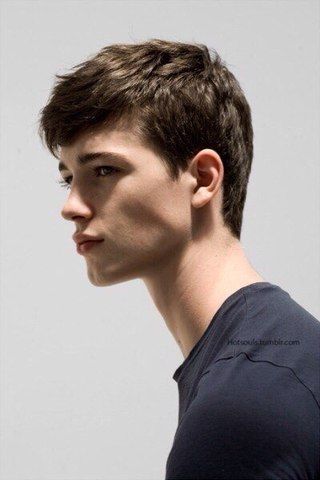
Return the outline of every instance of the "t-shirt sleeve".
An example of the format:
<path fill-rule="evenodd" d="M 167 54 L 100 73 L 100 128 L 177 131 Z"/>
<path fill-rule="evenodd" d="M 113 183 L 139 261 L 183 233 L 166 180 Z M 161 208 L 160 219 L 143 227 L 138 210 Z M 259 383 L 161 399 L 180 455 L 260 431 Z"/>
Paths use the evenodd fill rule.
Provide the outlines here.
<path fill-rule="evenodd" d="M 289 368 L 279 366 L 263 361 L 252 361 L 244 354 L 239 354 L 236 358 L 219 360 L 202 376 L 198 385 L 197 394 L 180 420 L 166 467 L 166 480 L 185 479 L 248 480 L 254 479 L 301 480 L 317 480 L 319 475 L 319 408 L 311 392 L 306 388 Z"/>

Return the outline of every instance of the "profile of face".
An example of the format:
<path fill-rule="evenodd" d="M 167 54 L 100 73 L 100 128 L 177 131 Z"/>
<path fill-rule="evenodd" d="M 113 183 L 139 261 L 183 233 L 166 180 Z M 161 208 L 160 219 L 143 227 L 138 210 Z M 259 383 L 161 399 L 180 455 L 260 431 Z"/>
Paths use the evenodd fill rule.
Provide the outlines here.
<path fill-rule="evenodd" d="M 192 234 L 191 201 L 196 180 L 187 170 L 176 182 L 171 178 L 164 163 L 153 151 L 146 147 L 130 132 L 118 129 L 108 130 L 100 128 L 82 133 L 71 146 L 60 148 L 61 176 L 71 185 L 61 212 L 64 219 L 73 221 L 77 232 L 104 239 L 83 253 L 87 266 L 88 279 L 94 286 L 106 286 L 150 275 L 167 262 L 177 252 L 185 247 L 190 241 Z M 116 155 L 103 158 L 98 157 L 87 163 L 79 164 L 78 157 L 91 152 L 111 152 Z"/>

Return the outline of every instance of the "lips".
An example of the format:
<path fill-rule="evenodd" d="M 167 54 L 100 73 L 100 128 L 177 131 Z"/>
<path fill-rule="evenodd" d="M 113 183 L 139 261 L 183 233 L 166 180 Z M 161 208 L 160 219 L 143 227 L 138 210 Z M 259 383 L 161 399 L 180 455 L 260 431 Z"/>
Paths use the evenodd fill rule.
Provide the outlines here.
<path fill-rule="evenodd" d="M 93 242 L 98 241 L 102 241 L 104 240 L 100 237 L 91 236 L 86 234 L 80 233 L 75 233 L 72 237 L 74 241 L 77 245 L 80 245 L 86 242 Z"/>
<path fill-rule="evenodd" d="M 92 248 L 96 245 L 103 242 L 103 238 L 102 240 L 93 240 L 87 241 L 80 243 L 77 244 L 77 252 L 81 254 L 83 254 Z"/>

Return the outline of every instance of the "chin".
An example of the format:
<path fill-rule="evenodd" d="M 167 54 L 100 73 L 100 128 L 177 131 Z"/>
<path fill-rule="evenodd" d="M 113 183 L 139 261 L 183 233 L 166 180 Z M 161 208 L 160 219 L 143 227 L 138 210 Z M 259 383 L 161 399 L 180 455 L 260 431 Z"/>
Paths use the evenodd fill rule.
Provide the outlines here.
<path fill-rule="evenodd" d="M 88 278 L 90 282 L 93 286 L 100 287 L 104 287 L 109 286 L 114 284 L 114 283 L 110 278 L 106 278 L 92 274 L 88 273 Z"/>
<path fill-rule="evenodd" d="M 88 269 L 88 278 L 90 282 L 93 286 L 102 287 L 110 286 L 128 281 L 133 280 L 137 278 L 134 274 L 127 272 L 121 272 L 117 271 L 111 272 L 109 271 L 99 272 Z"/>

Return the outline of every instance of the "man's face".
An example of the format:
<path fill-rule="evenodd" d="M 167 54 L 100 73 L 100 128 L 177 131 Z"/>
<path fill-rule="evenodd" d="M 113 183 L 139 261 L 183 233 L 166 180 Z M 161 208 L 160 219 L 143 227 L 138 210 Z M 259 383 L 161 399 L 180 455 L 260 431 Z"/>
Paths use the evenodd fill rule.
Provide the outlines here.
<path fill-rule="evenodd" d="M 171 179 L 163 162 L 149 149 L 144 146 L 128 131 L 97 129 L 88 133 L 81 134 L 72 146 L 61 148 L 60 159 L 66 167 L 61 172 L 62 177 L 70 183 L 71 187 L 61 213 L 65 219 L 74 221 L 75 231 L 104 239 L 83 254 L 87 264 L 88 277 L 93 285 L 104 286 L 142 277 L 155 271 L 186 243 L 190 237 L 191 221 L 190 191 L 183 180 L 184 174 L 178 182 Z M 86 164 L 79 165 L 76 160 L 78 156 L 93 152 L 113 152 L 125 156 L 127 160 L 115 159 L 96 159 Z"/>

